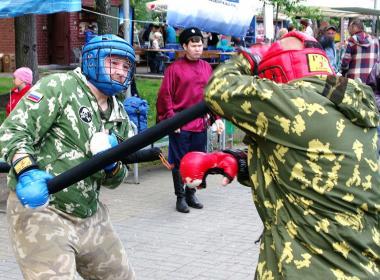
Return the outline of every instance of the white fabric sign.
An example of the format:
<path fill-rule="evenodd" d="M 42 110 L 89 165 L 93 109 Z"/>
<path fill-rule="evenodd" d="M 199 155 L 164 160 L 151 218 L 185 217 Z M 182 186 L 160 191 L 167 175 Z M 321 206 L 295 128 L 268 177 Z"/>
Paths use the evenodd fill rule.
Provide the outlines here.
<path fill-rule="evenodd" d="M 204 31 L 220 33 L 220 34 L 236 36 L 244 36 L 248 29 L 252 19 L 256 12 L 257 6 L 261 4 L 257 0 L 177 0 L 173 0 L 168 2 L 167 23 L 173 26 L 186 28 L 189 27 L 196 27 Z"/>

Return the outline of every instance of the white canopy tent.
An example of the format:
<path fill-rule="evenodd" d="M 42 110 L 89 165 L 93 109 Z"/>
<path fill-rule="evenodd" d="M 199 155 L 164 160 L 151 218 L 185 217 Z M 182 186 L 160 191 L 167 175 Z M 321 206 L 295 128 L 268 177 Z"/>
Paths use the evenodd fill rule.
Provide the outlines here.
<path fill-rule="evenodd" d="M 328 16 L 335 17 L 340 17 L 343 26 L 343 18 L 357 17 L 364 18 L 373 18 L 373 16 L 380 16 L 380 0 L 346 0 L 342 1 L 332 0 L 302 0 L 299 4 L 306 6 L 318 8 L 322 10 L 323 14 Z M 344 30 L 341 30 L 341 38 L 343 38 Z"/>
<path fill-rule="evenodd" d="M 313 7 L 318 7 L 320 8 L 325 7 L 338 9 L 341 8 L 361 8 L 374 9 L 376 0 L 343 0 L 345 1 L 339 0 L 340 1 L 334 0 L 302 0 L 300 3 L 301 5 Z"/>
<path fill-rule="evenodd" d="M 302 0 L 300 3 L 301 5 L 311 7 L 320 8 L 324 14 L 328 16 L 341 17 L 356 17 L 368 15 L 380 15 L 380 0 L 346 0 L 342 1 L 332 0 Z"/>

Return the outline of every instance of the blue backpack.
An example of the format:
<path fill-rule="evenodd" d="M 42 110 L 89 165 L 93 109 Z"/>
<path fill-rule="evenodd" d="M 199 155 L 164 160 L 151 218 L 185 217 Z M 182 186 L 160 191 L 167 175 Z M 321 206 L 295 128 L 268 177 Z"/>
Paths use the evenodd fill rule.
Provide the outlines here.
<path fill-rule="evenodd" d="M 149 106 L 146 100 L 141 98 L 137 96 L 132 96 L 125 99 L 123 104 L 126 111 L 131 121 L 136 125 L 138 129 L 138 134 L 147 128 L 147 118 L 148 114 Z"/>

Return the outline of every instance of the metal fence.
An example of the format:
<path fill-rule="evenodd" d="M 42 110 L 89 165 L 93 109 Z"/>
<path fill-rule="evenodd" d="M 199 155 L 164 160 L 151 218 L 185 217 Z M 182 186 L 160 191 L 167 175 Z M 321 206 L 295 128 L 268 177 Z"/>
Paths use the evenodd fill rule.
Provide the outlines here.
<path fill-rule="evenodd" d="M 6 207 L 6 202 L 8 197 L 9 191 L 7 184 L 7 174 L 3 173 L 0 173 L 0 213 L 5 213 Z"/>

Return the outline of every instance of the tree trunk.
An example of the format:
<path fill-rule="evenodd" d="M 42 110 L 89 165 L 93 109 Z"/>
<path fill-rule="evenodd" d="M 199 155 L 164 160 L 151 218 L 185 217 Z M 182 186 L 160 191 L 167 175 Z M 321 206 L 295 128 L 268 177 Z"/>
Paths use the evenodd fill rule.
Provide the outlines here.
<path fill-rule="evenodd" d="M 276 18 L 275 19 L 277 25 L 277 23 L 279 14 L 279 10 L 280 6 L 278 2 L 276 5 Z"/>
<path fill-rule="evenodd" d="M 278 18 L 279 14 L 279 5 L 280 7 L 279 3 L 277 3 L 276 7 L 276 11 L 275 26 L 274 35 L 275 33 L 275 39 L 279 39 L 280 38 L 276 38 L 276 37 L 278 34 L 279 33 L 275 31 L 277 31 Z"/>
<path fill-rule="evenodd" d="M 16 67 L 28 67 L 32 70 L 33 74 L 33 84 L 39 79 L 38 67 L 37 44 L 36 24 L 36 20 L 35 15 L 23 15 L 15 18 L 15 34 L 16 42 L 15 46 L 16 52 Z"/>
<path fill-rule="evenodd" d="M 105 16 L 99 15 L 97 15 L 98 31 L 98 35 L 108 34 L 112 32 L 111 24 L 110 22 L 110 18 Z M 111 6 L 111 1 L 109 0 L 95 0 L 95 7 L 96 12 L 103 14 L 109 15 L 110 14 Z"/>

